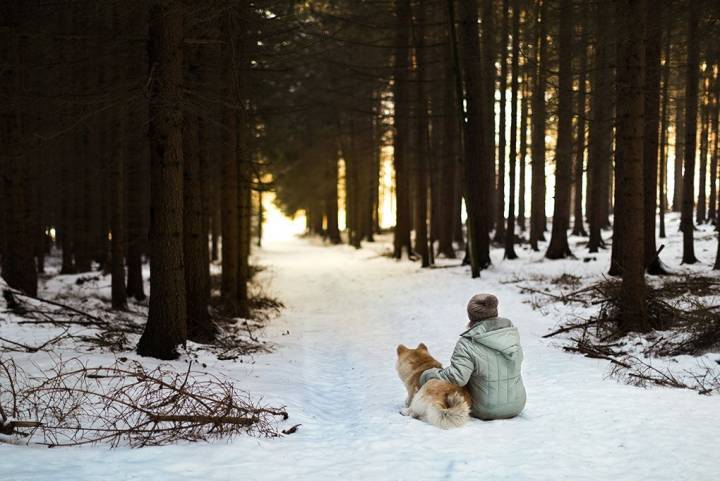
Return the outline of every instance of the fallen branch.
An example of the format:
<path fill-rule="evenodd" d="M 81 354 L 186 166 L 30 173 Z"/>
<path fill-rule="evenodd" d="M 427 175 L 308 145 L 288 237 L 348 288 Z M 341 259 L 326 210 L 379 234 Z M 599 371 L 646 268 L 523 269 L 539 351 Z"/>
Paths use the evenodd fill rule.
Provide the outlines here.
<path fill-rule="evenodd" d="M 46 299 L 35 296 L 29 295 L 16 290 L 10 289 L 5 289 L 4 292 L 7 291 L 11 292 L 14 296 L 19 296 L 35 300 L 44 303 L 65 309 L 75 313 L 83 316 L 94 321 L 98 325 L 104 327 L 108 325 L 108 322 L 98 317 L 86 312 L 68 305 L 59 302 Z"/>
<path fill-rule="evenodd" d="M 17 369 L 11 360 L 0 360 L 0 402 L 13 405 L 10 421 L 3 411 L 2 434 L 18 434 L 26 437 L 25 442 L 49 446 L 74 446 L 88 444 L 126 445 L 132 447 L 169 444 L 181 441 L 199 441 L 231 437 L 244 433 L 255 436 L 275 437 L 280 435 L 275 423 L 278 418 L 285 420 L 289 416 L 285 410 L 260 405 L 252 400 L 248 394 L 239 390 L 227 379 L 192 370 L 192 363 L 185 372 L 177 372 L 164 365 L 149 371 L 136 361 L 125 367 L 120 360 L 110 367 L 87 367 L 80 360 L 58 361 L 53 368 L 44 372 L 44 378 L 30 378 Z M 22 427 L 30 432 L 17 432 Z M 15 421 L 18 419 L 32 419 L 32 421 Z"/>
<path fill-rule="evenodd" d="M 156 423 L 165 422 L 187 423 L 198 424 L 213 424 L 217 425 L 226 424 L 231 424 L 244 426 L 248 426 L 258 421 L 256 417 L 249 418 L 245 417 L 219 416 L 182 415 L 156 415 L 154 414 L 149 416 L 150 420 Z"/>
<path fill-rule="evenodd" d="M 596 319 L 597 320 L 593 320 L 578 324 L 574 324 L 565 326 L 542 336 L 542 338 L 549 338 L 559 334 L 571 331 L 577 329 L 585 328 L 593 325 L 597 325 L 600 321 Z"/>
<path fill-rule="evenodd" d="M 42 344 L 38 346 L 31 346 L 8 339 L 0 336 L 0 341 L 6 342 L 15 346 L 20 347 L 26 352 L 30 353 L 34 353 L 40 351 L 45 348 L 67 337 L 68 329 L 67 329 L 62 333 L 55 337 L 50 339 Z"/>

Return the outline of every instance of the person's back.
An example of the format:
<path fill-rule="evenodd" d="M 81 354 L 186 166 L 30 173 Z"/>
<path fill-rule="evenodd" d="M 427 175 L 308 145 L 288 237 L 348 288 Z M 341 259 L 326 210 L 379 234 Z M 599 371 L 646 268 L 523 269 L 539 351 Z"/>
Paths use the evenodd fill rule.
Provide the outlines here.
<path fill-rule="evenodd" d="M 444 369 L 432 369 L 424 372 L 420 379 L 422 384 L 433 378 L 442 379 L 460 386 L 468 386 L 473 401 L 471 415 L 485 420 L 511 418 L 519 414 L 525 406 L 526 394 L 521 373 L 523 354 L 517 329 L 510 320 L 497 316 L 497 299 L 490 295 L 477 295 L 472 298 L 468 306 L 468 312 L 471 322 L 468 330 L 462 333 L 453 353 L 450 365 Z"/>
<path fill-rule="evenodd" d="M 481 321 L 461 335 L 461 342 L 465 343 L 475 362 L 474 368 L 467 385 L 470 391 L 473 401 L 471 412 L 473 416 L 483 419 L 498 419 L 514 417 L 522 411 L 525 405 L 526 395 L 521 374 L 523 355 L 517 330 L 508 319 L 496 317 Z"/>

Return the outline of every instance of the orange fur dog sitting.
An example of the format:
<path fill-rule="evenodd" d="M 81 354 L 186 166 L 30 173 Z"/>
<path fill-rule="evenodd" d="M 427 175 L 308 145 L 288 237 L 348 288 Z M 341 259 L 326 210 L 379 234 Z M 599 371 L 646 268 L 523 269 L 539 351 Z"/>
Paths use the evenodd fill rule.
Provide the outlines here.
<path fill-rule="evenodd" d="M 402 344 L 397 347 L 397 371 L 407 390 L 408 396 L 405 403 L 406 407 L 401 413 L 427 422 L 437 427 L 444 429 L 462 426 L 469 420 L 470 407 L 472 402 L 469 392 L 465 388 L 437 379 L 432 379 L 420 387 L 420 375 L 426 370 L 432 368 L 442 368 L 441 364 L 429 354 L 427 347 L 422 343 L 415 349 L 408 348 Z"/>

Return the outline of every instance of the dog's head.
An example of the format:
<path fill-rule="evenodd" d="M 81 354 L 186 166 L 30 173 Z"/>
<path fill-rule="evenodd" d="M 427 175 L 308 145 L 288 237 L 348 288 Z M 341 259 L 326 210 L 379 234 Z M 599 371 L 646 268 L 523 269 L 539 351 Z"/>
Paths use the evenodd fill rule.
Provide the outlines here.
<path fill-rule="evenodd" d="M 423 343 L 421 343 L 415 348 L 409 348 L 402 344 L 398 345 L 396 350 L 397 354 L 397 360 L 396 367 L 400 377 L 404 382 L 417 369 L 425 365 L 429 362 L 435 362 L 434 358 L 429 354 L 427 346 Z"/>

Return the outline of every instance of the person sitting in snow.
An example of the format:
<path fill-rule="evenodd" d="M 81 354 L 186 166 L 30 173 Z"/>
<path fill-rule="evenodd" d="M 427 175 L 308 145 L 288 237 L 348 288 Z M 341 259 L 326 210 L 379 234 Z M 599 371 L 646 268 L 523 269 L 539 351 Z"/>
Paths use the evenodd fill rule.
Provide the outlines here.
<path fill-rule="evenodd" d="M 484 420 L 503 419 L 515 417 L 523 410 L 526 402 L 526 393 L 521 374 L 521 367 L 523 356 L 518 330 L 510 320 L 498 316 L 498 298 L 490 294 L 477 294 L 470 299 L 467 308 L 469 320 L 466 331 L 461 334 L 456 346 L 449 366 L 443 369 L 434 368 L 424 371 L 420 379 L 421 386 L 430 379 L 440 379 L 461 386 L 467 386 L 472 398 L 471 415 Z"/>

